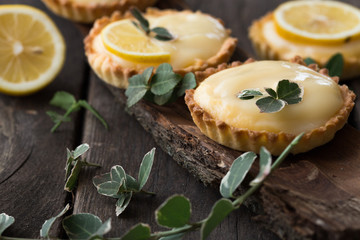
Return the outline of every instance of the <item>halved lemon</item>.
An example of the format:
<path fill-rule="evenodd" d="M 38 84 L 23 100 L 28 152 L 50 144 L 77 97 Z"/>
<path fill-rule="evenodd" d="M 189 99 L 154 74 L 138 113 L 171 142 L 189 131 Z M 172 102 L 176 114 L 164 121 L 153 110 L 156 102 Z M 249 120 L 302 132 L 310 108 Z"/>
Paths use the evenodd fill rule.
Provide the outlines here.
<path fill-rule="evenodd" d="M 105 47 L 108 51 L 124 59 L 132 62 L 141 63 L 157 63 L 168 62 L 170 59 L 170 53 L 165 51 L 158 45 L 154 39 L 148 36 L 142 31 L 135 26 L 131 21 L 126 19 L 114 22 L 108 25 L 102 30 L 101 35 L 102 40 Z"/>
<path fill-rule="evenodd" d="M 274 12 L 274 21 L 278 31 L 284 38 L 299 42 L 307 42 L 321 44 L 336 44 L 343 43 L 350 40 L 352 38 L 358 38 L 360 35 L 360 10 L 357 8 L 341 2 L 331 1 L 289 1 L 279 6 Z"/>
<path fill-rule="evenodd" d="M 53 80 L 60 70 L 64 62 L 65 50 L 65 44 L 61 34 L 51 19 L 43 12 L 35 8 L 24 5 L 0 5 L 0 92 L 12 95 L 26 95 L 37 91 L 49 84 Z"/>

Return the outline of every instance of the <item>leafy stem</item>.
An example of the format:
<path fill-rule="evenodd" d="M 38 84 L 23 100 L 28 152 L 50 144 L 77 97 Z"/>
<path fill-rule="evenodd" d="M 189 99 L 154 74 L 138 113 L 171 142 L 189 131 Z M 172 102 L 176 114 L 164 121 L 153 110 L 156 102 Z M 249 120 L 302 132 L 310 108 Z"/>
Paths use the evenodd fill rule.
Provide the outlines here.
<path fill-rule="evenodd" d="M 58 93 L 57 91 L 51 100 L 49 104 L 63 109 L 66 111 L 64 115 L 62 115 L 56 112 L 52 111 L 48 111 L 46 112 L 51 118 L 55 124 L 50 131 L 53 132 L 61 125 L 61 123 L 70 121 L 72 119 L 68 116 L 72 113 L 77 111 L 82 107 L 88 110 L 99 119 L 99 121 L 103 124 L 106 129 L 108 129 L 108 126 L 106 122 L 100 114 L 89 104 L 84 100 L 80 100 L 76 101 L 75 97 L 71 94 L 67 92 L 63 91 L 59 91 Z"/>
<path fill-rule="evenodd" d="M 125 93 L 128 98 L 127 101 L 127 107 L 131 107 L 143 98 L 158 105 L 162 105 L 170 103 L 176 101 L 177 98 L 184 95 L 186 89 L 191 89 L 196 87 L 196 81 L 195 77 L 193 73 L 188 73 L 183 77 L 180 75 L 173 72 L 171 65 L 167 63 L 164 63 L 159 65 L 154 75 L 153 72 L 153 67 L 150 67 L 144 70 L 142 74 L 132 76 L 129 80 L 129 85 Z"/>
<path fill-rule="evenodd" d="M 332 77 L 336 76 L 341 77 L 343 71 L 344 65 L 344 59 L 341 53 L 337 53 L 333 55 L 329 58 L 329 60 L 325 63 L 324 67 L 328 69 L 329 71 L 329 76 Z M 317 62 L 313 59 L 309 57 L 307 58 L 305 58 L 304 61 L 307 65 L 313 64 L 317 64 Z"/>
<path fill-rule="evenodd" d="M 135 18 L 138 22 L 133 21 L 133 24 L 140 29 L 141 29 L 147 34 L 145 35 L 151 36 L 153 33 L 155 38 L 161 41 L 169 41 L 173 39 L 175 39 L 174 38 L 166 28 L 160 27 L 150 28 L 150 26 L 149 22 L 141 13 L 136 7 L 132 7 L 130 10 L 131 13 Z"/>
<path fill-rule="evenodd" d="M 273 113 L 281 111 L 286 105 L 295 104 L 299 103 L 302 99 L 302 90 L 297 83 L 284 79 L 284 80 L 279 81 L 277 86 L 276 91 L 271 88 L 265 88 L 265 90 L 269 95 L 262 97 L 256 101 L 256 104 L 259 109 L 261 113 Z M 238 94 L 238 98 L 242 100 L 247 100 L 252 99 L 255 97 L 263 96 L 263 93 L 257 90 L 253 89 L 245 89 Z"/>

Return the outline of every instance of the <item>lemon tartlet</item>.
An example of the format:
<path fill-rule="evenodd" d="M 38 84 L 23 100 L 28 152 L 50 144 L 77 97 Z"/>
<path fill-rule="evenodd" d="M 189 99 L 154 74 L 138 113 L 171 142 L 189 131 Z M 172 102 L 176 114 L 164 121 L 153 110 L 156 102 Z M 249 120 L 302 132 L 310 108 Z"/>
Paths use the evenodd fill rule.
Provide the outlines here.
<path fill-rule="evenodd" d="M 96 21 L 91 31 L 84 41 L 85 45 L 85 51 L 90 65 L 97 75 L 106 82 L 120 88 L 126 88 L 128 85 L 128 79 L 132 76 L 140 73 L 149 66 L 154 66 L 155 68 L 163 62 L 171 64 L 175 72 L 183 75 L 188 72 L 201 71 L 209 67 L 214 67 L 229 60 L 236 47 L 237 39 L 230 37 L 230 30 L 226 29 L 221 21 L 207 14 L 199 12 L 168 10 L 160 10 L 152 8 L 148 8 L 144 16 L 149 22 L 151 27 L 161 27 L 165 28 L 170 32 L 174 39 L 170 41 L 161 41 L 148 36 L 132 23 L 134 19 L 132 15 L 128 12 L 124 15 L 118 12 L 114 13 L 110 18 L 104 17 Z M 158 56 L 154 53 L 149 54 L 140 52 L 147 47 L 145 47 L 129 54 L 125 50 L 123 55 L 115 54 L 118 52 L 116 47 L 107 45 L 108 38 L 117 38 L 116 34 L 109 34 L 117 31 L 107 31 L 108 28 L 117 27 L 117 26 L 126 28 L 129 33 L 129 45 L 134 45 L 136 40 L 142 41 L 146 44 L 158 48 Z M 127 36 L 112 41 L 114 42 L 119 41 L 118 46 L 127 44 L 119 42 L 124 40 Z M 119 34 L 124 34 L 124 31 L 119 31 Z"/>
<path fill-rule="evenodd" d="M 89 23 L 93 22 L 97 19 L 103 16 L 110 16 L 115 10 L 123 12 L 127 11 L 130 7 L 135 6 L 141 10 L 143 10 L 150 6 L 153 6 L 158 0 L 41 0 L 45 5 L 55 13 L 61 16 L 76 22 Z"/>
<path fill-rule="evenodd" d="M 342 79 L 349 78 L 360 75 L 360 10 L 355 7 L 344 3 L 333 1 L 290 1 L 280 5 L 275 11 L 269 13 L 263 17 L 253 22 L 249 29 L 249 36 L 252 43 L 257 54 L 261 59 L 280 60 L 288 60 L 299 54 L 303 59 L 309 57 L 313 59 L 323 68 L 327 62 L 335 53 L 341 53 L 344 58 L 344 67 Z"/>
<path fill-rule="evenodd" d="M 196 90 L 190 90 L 186 92 L 185 100 L 194 121 L 202 133 L 217 142 L 230 148 L 242 151 L 253 151 L 258 153 L 261 146 L 265 146 L 273 155 L 279 155 L 292 140 L 296 136 L 301 133 L 305 133 L 299 144 L 293 149 L 292 153 L 306 152 L 331 140 L 336 132 L 345 124 L 354 104 L 355 94 L 344 85 L 338 85 L 338 78 L 331 78 L 326 75 L 327 70 L 323 68 L 320 72 L 300 64 L 301 60 L 297 59 L 297 63 L 281 61 L 262 61 L 246 63 L 239 66 L 233 66 L 220 71 L 215 70 L 209 74 Z M 267 87 L 275 88 L 277 83 L 283 79 L 287 79 L 298 84 L 303 91 L 302 102 L 285 106 L 281 111 L 274 113 L 261 113 L 255 103 L 256 99 L 242 100 L 238 98 L 238 93 L 246 89 L 263 89 Z"/>

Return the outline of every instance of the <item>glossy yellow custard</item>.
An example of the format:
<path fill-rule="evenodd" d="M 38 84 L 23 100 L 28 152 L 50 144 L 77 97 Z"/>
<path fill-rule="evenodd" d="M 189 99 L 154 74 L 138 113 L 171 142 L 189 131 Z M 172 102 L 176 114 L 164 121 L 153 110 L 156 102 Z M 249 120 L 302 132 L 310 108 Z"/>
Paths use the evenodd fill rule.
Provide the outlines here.
<path fill-rule="evenodd" d="M 306 132 L 312 129 L 323 125 L 330 118 L 336 114 L 343 104 L 342 96 L 338 84 L 330 78 L 301 65 L 293 63 L 280 61 L 260 61 L 233 68 L 227 69 L 211 76 L 201 83 L 195 92 L 194 99 L 203 109 L 219 120 L 237 128 L 243 128 L 257 131 L 261 131 L 265 130 L 273 133 L 285 132 L 296 135 L 302 132 Z M 256 89 L 262 91 L 265 95 L 264 87 L 276 89 L 277 83 L 283 79 L 287 79 L 298 84 L 303 90 L 303 98 L 300 103 L 286 106 L 280 112 L 272 113 L 261 113 L 255 103 L 257 98 L 246 100 L 240 100 L 237 96 L 240 91 L 247 89 Z"/>
<path fill-rule="evenodd" d="M 157 17 L 147 17 L 151 27 L 165 27 L 176 39 L 169 41 L 161 41 L 154 38 L 149 38 L 149 41 L 151 41 L 165 52 L 170 53 L 170 63 L 174 69 L 182 69 L 203 61 L 215 55 L 219 51 L 223 44 L 225 39 L 229 36 L 228 32 L 219 21 L 207 15 L 199 13 L 182 13 L 174 14 Z M 130 68 L 138 70 L 144 69 L 150 66 L 156 66 L 161 63 L 139 63 L 126 60 L 113 54 L 104 47 L 100 34 L 95 39 L 95 44 L 94 48 L 99 52 L 103 52 L 111 56 L 114 61 L 117 62 L 126 68 Z M 131 20 L 122 20 L 126 22 Z"/>
<path fill-rule="evenodd" d="M 185 99 L 195 123 L 206 136 L 221 144 L 237 150 L 259 152 L 261 146 L 265 146 L 274 156 L 281 153 L 294 137 L 301 133 L 306 133 L 301 141 L 291 152 L 295 153 L 304 152 L 321 145 L 331 140 L 336 132 L 345 124 L 354 104 L 355 95 L 344 85 L 340 86 L 334 79 L 300 64 L 281 61 L 258 61 L 222 70 L 207 77 L 196 90 L 187 91 Z M 242 90 L 251 89 L 260 91 L 266 96 L 265 88 L 276 89 L 279 82 L 284 79 L 297 83 L 302 90 L 302 101 L 296 104 L 286 105 L 281 111 L 273 113 L 261 113 L 256 104 L 257 98 L 246 100 L 239 99 L 238 95 Z"/>
<path fill-rule="evenodd" d="M 147 41 L 151 41 L 152 43 L 170 56 L 166 61 L 171 64 L 175 72 L 182 74 L 189 72 L 199 71 L 204 70 L 209 67 L 214 67 L 229 60 L 237 44 L 237 39 L 230 37 L 230 30 L 226 29 L 220 20 L 209 15 L 199 12 L 167 10 L 148 9 L 144 16 L 150 22 L 150 28 L 162 27 L 168 30 L 175 38 L 170 41 L 162 41 L 158 40 L 153 37 L 147 37 Z M 121 88 L 126 88 L 128 84 L 127 79 L 133 75 L 141 72 L 149 66 L 156 67 L 163 62 L 154 60 L 153 62 L 146 61 L 142 62 L 141 61 L 125 59 L 109 49 L 108 45 L 104 44 L 104 36 L 102 33 L 109 25 L 118 21 L 132 21 L 133 17 L 129 14 L 123 16 L 115 13 L 110 19 L 104 18 L 96 22 L 92 30 L 85 40 L 85 51 L 91 66 L 100 78 L 108 83 Z"/>
<path fill-rule="evenodd" d="M 318 63 L 320 67 L 325 67 L 330 58 L 337 53 L 342 53 L 344 61 L 344 68 L 340 79 L 347 79 L 360 75 L 360 9 L 354 6 L 338 1 L 303 1 L 287 1 L 281 4 L 272 12 L 253 22 L 249 29 L 249 36 L 252 43 L 257 54 L 261 59 L 280 60 L 289 60 L 296 56 L 300 56 L 305 59 L 309 57 L 313 59 Z"/>

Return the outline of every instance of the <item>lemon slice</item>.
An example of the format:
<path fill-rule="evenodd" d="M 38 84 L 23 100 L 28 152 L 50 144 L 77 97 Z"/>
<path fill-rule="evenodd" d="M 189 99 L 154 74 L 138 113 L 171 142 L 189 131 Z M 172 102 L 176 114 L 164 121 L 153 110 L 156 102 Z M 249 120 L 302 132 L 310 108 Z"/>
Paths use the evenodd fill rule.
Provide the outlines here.
<path fill-rule="evenodd" d="M 165 51 L 156 43 L 154 39 L 148 36 L 144 32 L 139 29 L 129 20 L 121 20 L 112 23 L 108 25 L 102 30 L 101 35 L 102 41 L 106 49 L 110 52 L 124 59 L 132 62 L 141 63 L 157 63 L 168 62 L 170 59 L 170 53 Z"/>
<path fill-rule="evenodd" d="M 350 5 L 344 3 L 333 1 L 291 1 L 280 5 L 274 12 L 274 21 L 278 31 L 284 38 L 300 42 L 306 42 L 322 44 L 336 44 L 343 43 L 350 40 L 352 38 L 358 38 L 360 35 L 360 10 Z"/>
<path fill-rule="evenodd" d="M 65 48 L 63 37 L 51 19 L 43 12 L 35 8 L 24 5 L 2 5 L 0 8 L 0 92 L 12 95 L 26 95 L 37 91 L 44 87 L 53 80 L 60 70 L 64 62 Z"/>

